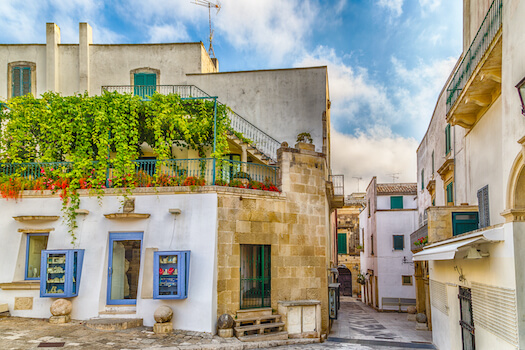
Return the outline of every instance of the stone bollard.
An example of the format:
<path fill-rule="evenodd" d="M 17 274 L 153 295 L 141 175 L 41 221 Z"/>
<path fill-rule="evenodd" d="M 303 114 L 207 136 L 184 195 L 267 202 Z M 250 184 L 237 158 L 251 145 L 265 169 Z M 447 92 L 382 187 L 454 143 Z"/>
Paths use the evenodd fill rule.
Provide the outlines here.
<path fill-rule="evenodd" d="M 153 330 L 156 334 L 170 334 L 173 330 L 173 325 L 171 321 L 173 317 L 173 311 L 169 306 L 163 305 L 156 309 L 154 314 L 154 318 L 156 322 L 154 325 Z"/>
<path fill-rule="evenodd" d="M 407 309 L 407 314 L 408 312 L 407 319 L 407 320 L 412 322 L 416 322 L 416 316 L 417 310 L 415 306 L 408 306 Z"/>
<path fill-rule="evenodd" d="M 63 299 L 57 299 L 51 304 L 50 311 L 53 316 L 49 317 L 49 322 L 53 324 L 60 324 L 70 322 L 71 318 L 70 315 L 72 311 L 72 304 L 69 300 Z"/>
<path fill-rule="evenodd" d="M 234 321 L 231 315 L 227 314 L 224 314 L 219 317 L 217 322 L 218 334 L 220 337 L 225 338 L 233 337 L 233 331 Z"/>
<path fill-rule="evenodd" d="M 418 313 L 416 316 L 416 322 L 417 320 L 416 326 L 416 330 L 428 330 L 427 319 L 426 315 L 423 313 Z"/>

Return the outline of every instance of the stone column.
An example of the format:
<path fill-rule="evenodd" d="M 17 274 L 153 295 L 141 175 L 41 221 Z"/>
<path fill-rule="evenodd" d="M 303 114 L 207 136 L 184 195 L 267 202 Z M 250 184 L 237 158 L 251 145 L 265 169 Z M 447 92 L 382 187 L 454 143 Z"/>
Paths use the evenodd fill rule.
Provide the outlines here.
<path fill-rule="evenodd" d="M 92 30 L 91 26 L 87 23 L 79 23 L 79 65 L 78 63 L 79 71 L 79 92 L 82 93 L 87 92 L 89 95 L 90 91 L 90 49 L 90 44 L 93 44 L 92 37 Z"/>
<path fill-rule="evenodd" d="M 54 23 L 47 23 L 46 26 L 46 90 L 55 92 L 59 90 L 59 55 L 58 46 L 60 43 L 60 28 Z"/>

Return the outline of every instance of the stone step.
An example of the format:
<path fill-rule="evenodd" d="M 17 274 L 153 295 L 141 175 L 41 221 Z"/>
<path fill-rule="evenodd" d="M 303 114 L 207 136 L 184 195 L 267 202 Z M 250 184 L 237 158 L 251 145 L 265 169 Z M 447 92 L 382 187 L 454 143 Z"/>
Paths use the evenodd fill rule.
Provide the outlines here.
<path fill-rule="evenodd" d="M 280 340 L 287 340 L 288 338 L 288 332 L 284 331 L 280 331 L 282 332 L 267 333 L 263 334 L 257 334 L 238 337 L 239 340 L 243 342 L 263 341 Z"/>
<path fill-rule="evenodd" d="M 245 332 L 252 331 L 259 331 L 260 334 L 264 333 L 264 331 L 268 329 L 284 327 L 285 323 L 281 322 L 271 322 L 269 323 L 259 324 L 253 325 L 249 325 L 237 327 L 234 328 L 235 332 L 241 336 L 243 336 Z"/>
<path fill-rule="evenodd" d="M 99 318 L 136 318 L 136 305 L 125 305 L 119 306 L 107 305 L 104 310 L 99 312 Z"/>
<path fill-rule="evenodd" d="M 244 319 L 254 317 L 259 317 L 272 315 L 272 309 L 270 308 L 255 308 L 253 309 L 248 309 L 238 310 L 236 314 L 237 319 Z"/>
<path fill-rule="evenodd" d="M 122 330 L 139 327 L 143 326 L 143 319 L 133 318 L 95 318 L 87 321 L 85 325 L 89 328 L 99 330 Z"/>
<path fill-rule="evenodd" d="M 246 323 L 254 324 L 258 324 L 270 322 L 276 322 L 280 321 L 281 317 L 281 315 L 276 314 L 274 315 L 270 315 L 257 317 L 245 318 L 235 320 L 236 327 L 242 326 L 246 325 Z"/>

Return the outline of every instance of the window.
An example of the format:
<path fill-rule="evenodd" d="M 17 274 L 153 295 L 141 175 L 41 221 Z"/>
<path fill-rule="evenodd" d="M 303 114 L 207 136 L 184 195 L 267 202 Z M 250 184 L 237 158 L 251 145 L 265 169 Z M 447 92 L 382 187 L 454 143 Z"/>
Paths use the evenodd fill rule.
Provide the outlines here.
<path fill-rule="evenodd" d="M 446 199 L 447 205 L 449 204 L 453 205 L 454 201 L 453 188 L 453 182 L 450 182 L 446 187 Z"/>
<path fill-rule="evenodd" d="M 478 229 L 479 222 L 478 217 L 478 212 L 459 212 L 457 213 L 452 213 L 453 236 L 459 235 L 468 232 Z"/>
<path fill-rule="evenodd" d="M 371 215 L 370 198 L 369 200 L 368 198 L 368 217 L 372 216 Z"/>
<path fill-rule="evenodd" d="M 370 237 L 370 243 L 371 251 L 371 255 L 374 255 L 374 242 L 373 233 Z"/>
<path fill-rule="evenodd" d="M 140 96 L 144 99 L 154 94 L 156 90 L 156 73 L 134 73 L 134 95 Z"/>
<path fill-rule="evenodd" d="M 432 175 L 434 175 L 435 169 L 434 155 L 434 151 L 433 150 L 431 158 L 432 166 Z"/>
<path fill-rule="evenodd" d="M 489 200 L 488 185 L 486 185 L 477 192 L 479 212 L 479 227 L 482 228 L 490 226 Z"/>
<path fill-rule="evenodd" d="M 452 127 L 448 123 L 445 129 L 445 154 L 447 155 L 450 153 L 451 149 L 451 135 L 450 128 Z"/>
<path fill-rule="evenodd" d="M 339 233 L 337 236 L 338 250 L 338 254 L 347 254 L 347 237 L 346 233 Z"/>
<path fill-rule="evenodd" d="M 408 275 L 403 275 L 402 278 L 402 285 L 412 285 L 412 276 Z"/>
<path fill-rule="evenodd" d="M 404 235 L 393 235 L 393 249 L 396 250 L 404 250 Z"/>
<path fill-rule="evenodd" d="M 25 280 L 33 280 L 40 279 L 41 263 L 41 251 L 47 248 L 48 237 L 48 233 L 27 233 L 26 259 Z"/>
<path fill-rule="evenodd" d="M 390 197 L 391 209 L 403 209 L 403 196 L 392 196 Z"/>
<path fill-rule="evenodd" d="M 425 189 L 424 182 L 424 169 L 422 169 L 421 172 L 421 190 L 425 191 L 423 190 Z"/>
<path fill-rule="evenodd" d="M 12 62 L 8 64 L 8 96 L 13 97 L 22 96 L 26 94 L 31 93 L 35 94 L 36 80 L 36 75 L 35 71 L 36 65 L 35 63 L 22 61 Z"/>

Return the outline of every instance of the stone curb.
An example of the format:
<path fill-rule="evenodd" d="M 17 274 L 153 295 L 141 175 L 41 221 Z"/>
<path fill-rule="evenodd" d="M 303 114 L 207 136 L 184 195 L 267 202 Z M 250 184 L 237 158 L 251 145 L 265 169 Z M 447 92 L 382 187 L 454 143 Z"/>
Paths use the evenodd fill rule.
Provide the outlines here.
<path fill-rule="evenodd" d="M 165 347 L 157 347 L 143 348 L 143 350 L 159 350 L 157 349 L 166 350 L 244 350 L 275 347 L 289 345 L 301 345 L 318 343 L 321 341 L 317 338 L 313 339 L 298 339 L 276 340 L 271 341 L 249 342 L 243 342 L 239 341 L 234 343 L 204 344 L 184 345 Z"/>

